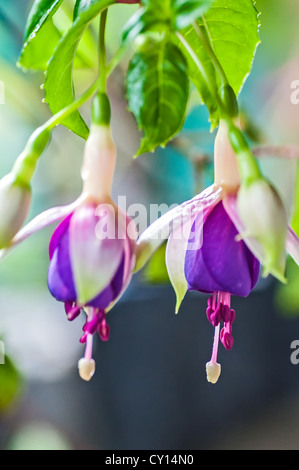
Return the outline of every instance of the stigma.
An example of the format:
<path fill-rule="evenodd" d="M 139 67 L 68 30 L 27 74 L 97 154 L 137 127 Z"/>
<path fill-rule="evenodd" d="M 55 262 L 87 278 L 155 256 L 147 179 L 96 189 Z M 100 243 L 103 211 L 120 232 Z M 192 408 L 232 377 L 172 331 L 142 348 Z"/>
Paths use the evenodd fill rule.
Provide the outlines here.
<path fill-rule="evenodd" d="M 102 341 L 108 341 L 109 337 L 110 329 L 106 322 L 105 313 L 104 311 L 99 309 L 88 307 L 86 310 L 87 317 L 86 322 L 83 327 L 83 334 L 81 338 L 80 337 L 80 342 L 86 344 L 84 357 L 79 360 L 78 365 L 79 374 L 82 379 L 86 381 L 90 381 L 93 376 L 95 372 L 95 362 L 92 357 L 93 343 L 93 337 L 95 332 L 97 331 Z"/>

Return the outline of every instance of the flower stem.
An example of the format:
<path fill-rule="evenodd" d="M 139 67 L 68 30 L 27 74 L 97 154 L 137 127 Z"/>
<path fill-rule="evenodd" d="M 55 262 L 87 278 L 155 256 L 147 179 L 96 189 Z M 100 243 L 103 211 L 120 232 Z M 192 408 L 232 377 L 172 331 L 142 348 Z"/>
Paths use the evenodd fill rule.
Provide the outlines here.
<path fill-rule="evenodd" d="M 196 22 L 193 23 L 193 27 L 202 44 L 203 45 L 211 60 L 217 73 L 221 83 L 224 86 L 229 84 L 228 80 L 224 71 L 217 57 L 214 52 L 214 51 L 210 42 L 206 37 L 203 30 L 207 31 L 206 22 L 204 18 L 202 16 L 203 26 L 201 26 Z"/>
<path fill-rule="evenodd" d="M 99 89 L 102 93 L 106 91 L 107 81 L 107 74 L 106 53 L 105 40 L 105 36 L 107 17 L 108 10 L 106 9 L 100 14 L 99 37 Z"/>
<path fill-rule="evenodd" d="M 51 117 L 37 129 L 32 134 L 28 140 L 23 151 L 16 160 L 14 167 L 14 171 L 16 178 L 29 184 L 35 170 L 38 161 L 46 145 L 40 145 L 36 146 L 36 142 L 41 140 L 48 141 L 51 131 L 57 126 L 66 118 L 79 108 L 99 91 L 106 90 L 106 84 L 108 78 L 121 61 L 126 51 L 125 46 L 120 47 L 108 64 L 106 64 L 106 54 L 103 41 L 104 41 L 107 11 L 103 11 L 100 21 L 99 57 L 100 74 L 96 81 L 78 98 Z M 31 151 L 34 146 L 34 152 Z"/>
<path fill-rule="evenodd" d="M 239 167 L 242 183 L 247 184 L 262 177 L 257 161 L 252 153 L 246 140 L 241 130 L 235 125 L 235 121 L 238 114 L 236 97 L 229 83 L 225 73 L 218 59 L 215 54 L 211 45 L 203 31 L 201 26 L 194 22 L 193 27 L 217 73 L 221 86 L 219 91 L 211 79 L 205 65 L 195 51 L 192 46 L 181 33 L 175 33 L 197 66 L 212 96 L 215 100 L 218 106 L 220 118 L 226 121 L 229 131 L 229 139 L 238 160 Z M 225 93 L 220 95 L 220 91 Z"/>
<path fill-rule="evenodd" d="M 194 50 L 190 43 L 181 33 L 177 32 L 176 35 L 187 51 L 193 60 L 198 69 L 207 85 L 211 94 L 215 99 L 218 105 L 220 104 L 218 94 L 216 88 L 211 81 L 208 73 L 204 65 Z"/>

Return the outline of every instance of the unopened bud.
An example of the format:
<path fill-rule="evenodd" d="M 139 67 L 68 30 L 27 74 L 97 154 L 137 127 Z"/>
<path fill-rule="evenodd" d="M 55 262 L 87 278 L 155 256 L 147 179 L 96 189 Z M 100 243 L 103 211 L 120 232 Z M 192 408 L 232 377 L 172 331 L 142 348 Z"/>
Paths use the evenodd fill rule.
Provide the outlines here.
<path fill-rule="evenodd" d="M 95 361 L 92 359 L 81 358 L 78 363 L 78 368 L 80 377 L 85 381 L 90 381 L 93 376 L 95 372 Z"/>
<path fill-rule="evenodd" d="M 207 381 L 213 384 L 217 383 L 221 373 L 221 365 L 217 363 L 209 362 L 206 365 L 206 367 Z"/>
<path fill-rule="evenodd" d="M 271 273 L 281 281 L 285 283 L 285 278 L 284 274 L 286 257 L 285 252 L 285 247 L 288 224 L 287 215 L 284 205 L 279 195 L 273 186 L 264 179 L 260 178 L 241 188 L 238 193 L 238 212 L 245 229 L 244 238 L 254 253 L 264 266 L 264 275 Z"/>
<path fill-rule="evenodd" d="M 14 236 L 22 226 L 25 220 L 29 210 L 31 199 L 31 194 L 30 187 L 19 183 L 15 179 L 14 175 L 11 173 L 0 179 L 0 248 L 8 246 Z"/>

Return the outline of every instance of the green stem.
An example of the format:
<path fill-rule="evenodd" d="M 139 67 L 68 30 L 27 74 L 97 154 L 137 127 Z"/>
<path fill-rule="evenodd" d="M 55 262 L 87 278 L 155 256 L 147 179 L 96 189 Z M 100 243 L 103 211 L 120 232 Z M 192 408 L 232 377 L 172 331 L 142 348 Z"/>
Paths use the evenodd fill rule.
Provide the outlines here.
<path fill-rule="evenodd" d="M 193 27 L 202 44 L 210 58 L 211 61 L 217 73 L 221 83 L 224 86 L 229 85 L 229 83 L 225 73 L 217 57 L 214 52 L 213 48 L 210 42 L 207 38 L 203 30 L 205 30 L 208 35 L 207 30 L 207 29 L 205 25 L 205 20 L 202 16 L 203 26 L 200 25 L 196 22 L 193 23 Z"/>
<path fill-rule="evenodd" d="M 54 115 L 37 129 L 33 133 L 28 140 L 24 149 L 15 162 L 13 169 L 16 178 L 21 184 L 29 185 L 38 161 L 50 138 L 51 131 L 87 101 L 104 88 L 106 90 L 106 83 L 108 78 L 121 61 L 126 51 L 125 47 L 121 46 L 107 66 L 106 63 L 106 55 L 102 53 L 104 49 L 101 49 L 100 62 L 105 64 L 105 72 L 100 74 L 96 81 L 78 98 Z M 108 15 L 103 15 L 102 19 L 101 37 L 104 37 L 103 27 L 106 21 L 105 16 Z M 103 71 L 103 64 L 101 70 Z"/>
<path fill-rule="evenodd" d="M 211 94 L 219 105 L 220 103 L 218 95 L 216 88 L 211 82 L 208 72 L 207 72 L 205 67 L 202 63 L 191 45 L 187 40 L 181 33 L 177 32 L 176 35 L 187 51 L 191 57 L 198 68 L 199 71 L 207 85 Z"/>
<path fill-rule="evenodd" d="M 259 167 L 241 130 L 236 126 L 234 121 L 237 116 L 234 111 L 238 111 L 234 107 L 234 92 L 231 96 L 229 92 L 225 97 L 228 101 L 223 102 L 223 96 L 220 96 L 219 92 L 216 87 L 212 84 L 208 73 L 205 67 L 191 45 L 181 33 L 175 33 L 188 52 L 197 66 L 210 91 L 218 106 L 221 118 L 222 118 L 226 121 L 229 131 L 229 139 L 232 146 L 237 157 L 239 165 L 242 183 L 247 184 L 262 177 Z M 217 67 L 217 72 L 221 74 L 220 78 L 222 85 L 227 92 L 231 89 L 223 70 L 210 45 L 202 31 L 199 28 L 199 37 L 215 68 Z"/>
<path fill-rule="evenodd" d="M 250 149 L 250 148 L 241 130 L 235 125 L 231 119 L 226 119 L 226 123 L 228 127 L 228 137 L 231 145 L 237 157 L 240 172 L 243 185 L 249 185 L 253 181 L 262 178 L 262 174 L 258 164 Z"/>
<path fill-rule="evenodd" d="M 105 40 L 105 36 L 107 17 L 108 10 L 106 9 L 100 14 L 99 37 L 99 77 L 100 81 L 99 85 L 99 89 L 102 93 L 106 91 L 107 79 L 107 74 L 106 53 Z"/>
<path fill-rule="evenodd" d="M 66 118 L 80 107 L 97 92 L 100 88 L 100 78 L 98 78 L 80 97 L 75 100 L 69 105 L 64 108 L 54 115 L 40 127 L 44 129 L 48 129 L 50 131 L 54 129 L 58 125 Z"/>
<path fill-rule="evenodd" d="M 221 117 L 226 117 L 227 115 L 231 117 L 237 117 L 239 112 L 238 109 L 237 99 L 235 93 L 230 85 L 225 72 L 218 59 L 214 51 L 209 34 L 208 28 L 204 17 L 201 18 L 203 25 L 200 25 L 196 22 L 193 23 L 193 28 L 198 37 L 202 44 L 214 68 L 219 80 L 220 84 L 219 88 L 217 92 L 219 99 L 220 104 L 219 109 Z"/>

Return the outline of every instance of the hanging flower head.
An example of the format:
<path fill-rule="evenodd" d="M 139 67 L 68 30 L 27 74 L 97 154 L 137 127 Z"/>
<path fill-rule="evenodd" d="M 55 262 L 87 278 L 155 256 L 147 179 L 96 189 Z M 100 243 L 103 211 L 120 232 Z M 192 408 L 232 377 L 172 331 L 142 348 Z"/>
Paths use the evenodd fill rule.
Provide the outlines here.
<path fill-rule="evenodd" d="M 136 269 L 140 269 L 163 240 L 168 238 L 166 250 L 166 263 L 169 276 L 177 296 L 176 313 L 187 291 L 195 290 L 209 295 L 206 313 L 209 321 L 215 329 L 212 357 L 206 366 L 207 380 L 216 384 L 222 369 L 217 362 L 217 356 L 219 339 L 227 351 L 233 347 L 232 327 L 236 316 L 235 312 L 231 307 L 231 296 L 247 297 L 256 285 L 259 278 L 261 262 L 266 273 L 271 273 L 284 283 L 285 252 L 286 248 L 298 262 L 299 240 L 291 229 L 287 227 L 287 221 L 284 208 L 279 197 L 273 187 L 263 179 L 259 178 L 248 186 L 242 188 L 239 168 L 236 156 L 228 138 L 228 129 L 222 121 L 216 137 L 214 152 L 215 174 L 214 184 L 193 199 L 170 211 L 160 218 L 141 235 L 138 241 L 138 251 Z"/>
<path fill-rule="evenodd" d="M 92 376 L 96 367 L 92 358 L 92 347 L 93 335 L 97 332 L 103 341 L 107 341 L 109 337 L 109 327 L 106 322 L 106 314 L 127 286 L 130 280 L 135 262 L 135 247 L 136 231 L 133 221 L 118 207 L 114 204 L 110 196 L 116 157 L 115 147 L 111 138 L 109 125 L 93 122 L 89 137 L 86 143 L 82 171 L 83 188 L 82 201 L 57 227 L 51 239 L 49 248 L 50 262 L 48 274 L 48 287 L 53 296 L 58 300 L 64 302 L 67 318 L 73 321 L 83 310 L 86 315 L 86 321 L 83 328 L 83 334 L 80 341 L 87 344 L 84 358 L 79 361 L 79 371 L 82 378 L 88 381 Z M 108 105 L 102 102 L 101 106 Z"/>
<path fill-rule="evenodd" d="M 54 298 L 64 303 L 68 320 L 73 320 L 82 313 L 87 315 L 80 341 L 86 344 L 85 356 L 78 363 L 80 376 L 85 380 L 90 380 L 95 371 L 95 364 L 92 355 L 93 334 L 97 333 L 104 342 L 109 339 L 109 327 L 106 322 L 107 314 L 126 289 L 130 281 L 135 263 L 137 234 L 135 224 L 122 209 L 116 206 L 111 197 L 111 192 L 116 160 L 116 152 L 110 130 L 110 104 L 106 94 L 100 93 L 94 98 L 92 110 L 92 123 L 89 136 L 86 142 L 81 173 L 83 185 L 82 192 L 78 199 L 68 205 L 48 209 L 33 219 L 14 236 L 9 247 L 0 250 L 1 259 L 13 248 L 37 231 L 55 222 L 60 222 L 53 234 L 49 246 L 50 262 L 48 272 L 48 287 Z"/>

